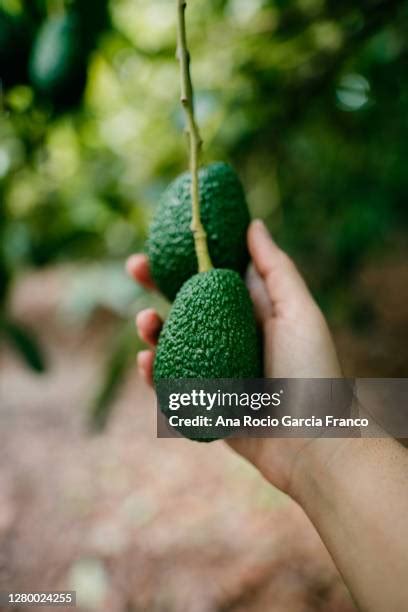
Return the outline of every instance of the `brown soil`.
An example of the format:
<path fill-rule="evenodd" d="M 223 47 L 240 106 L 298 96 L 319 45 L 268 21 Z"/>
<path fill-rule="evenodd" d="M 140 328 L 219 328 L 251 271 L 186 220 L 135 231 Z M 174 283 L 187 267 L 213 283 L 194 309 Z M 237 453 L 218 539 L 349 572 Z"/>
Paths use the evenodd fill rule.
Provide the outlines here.
<path fill-rule="evenodd" d="M 157 440 L 153 392 L 142 383 L 135 370 L 130 373 L 119 395 L 108 428 L 98 436 L 87 432 L 87 408 L 99 381 L 107 342 L 117 328 L 117 322 L 105 313 L 96 317 L 84 328 L 67 324 L 58 317 L 58 305 L 64 284 L 64 274 L 50 270 L 28 277 L 16 287 L 13 311 L 37 330 L 47 351 L 51 368 L 41 377 L 28 371 L 11 351 L 3 348 L 0 360 L 0 590 L 49 590 L 77 588 L 80 609 L 116 612 L 351 612 L 355 609 L 342 582 L 313 527 L 297 505 L 265 482 L 253 469 L 220 442 L 208 446 L 181 440 Z M 377 328 L 367 336 L 355 336 L 348 330 L 340 330 L 336 335 L 348 374 L 402 376 L 407 360 L 408 321 L 405 310 L 408 282 L 395 284 L 395 278 L 406 279 L 407 268 L 368 271 L 363 279 L 366 292 L 376 294 Z"/>

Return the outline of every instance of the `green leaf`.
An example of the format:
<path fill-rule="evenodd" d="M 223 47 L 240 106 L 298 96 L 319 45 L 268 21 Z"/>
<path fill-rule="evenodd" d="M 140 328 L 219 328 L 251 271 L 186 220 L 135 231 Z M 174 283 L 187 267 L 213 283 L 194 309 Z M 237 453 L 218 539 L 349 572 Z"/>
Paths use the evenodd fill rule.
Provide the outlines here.
<path fill-rule="evenodd" d="M 9 342 L 16 350 L 20 355 L 28 366 L 34 371 L 38 373 L 43 373 L 46 369 L 46 364 L 44 354 L 37 340 L 31 331 L 26 328 L 21 324 L 9 320 L 3 321 L 3 332 L 6 338 Z"/>
<path fill-rule="evenodd" d="M 89 423 L 92 430 L 97 431 L 102 431 L 105 427 L 112 412 L 114 401 L 126 376 L 128 370 L 135 357 L 140 345 L 135 333 L 133 324 L 126 324 L 119 336 L 116 340 L 110 357 L 106 365 L 105 373 L 103 382 L 91 407 Z"/>

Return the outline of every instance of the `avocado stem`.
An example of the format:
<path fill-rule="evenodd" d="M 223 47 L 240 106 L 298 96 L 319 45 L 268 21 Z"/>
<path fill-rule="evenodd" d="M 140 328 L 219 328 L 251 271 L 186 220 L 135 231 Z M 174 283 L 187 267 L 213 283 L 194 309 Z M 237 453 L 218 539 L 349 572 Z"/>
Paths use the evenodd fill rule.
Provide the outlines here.
<path fill-rule="evenodd" d="M 187 122 L 187 130 L 189 138 L 191 184 L 192 218 L 191 229 L 193 233 L 199 273 L 208 271 L 213 268 L 208 249 L 207 236 L 201 221 L 200 212 L 200 202 L 198 173 L 202 146 L 202 141 L 197 123 L 195 118 L 194 103 L 194 95 L 192 81 L 190 71 L 190 56 L 188 51 L 186 30 L 185 13 L 187 2 L 186 0 L 177 0 L 178 4 L 178 31 L 177 56 L 180 63 L 181 91 L 181 103 L 185 113 Z"/>

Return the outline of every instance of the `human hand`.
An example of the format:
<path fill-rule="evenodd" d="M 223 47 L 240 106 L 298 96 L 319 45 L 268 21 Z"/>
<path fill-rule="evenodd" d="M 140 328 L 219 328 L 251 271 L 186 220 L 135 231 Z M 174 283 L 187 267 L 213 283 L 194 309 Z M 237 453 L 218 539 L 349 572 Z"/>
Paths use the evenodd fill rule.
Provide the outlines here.
<path fill-rule="evenodd" d="M 291 259 L 273 242 L 264 224 L 257 220 L 252 222 L 248 231 L 248 246 L 252 261 L 247 274 L 247 283 L 254 304 L 255 314 L 263 332 L 265 378 L 335 378 L 341 376 L 341 370 L 331 336 L 324 318 Z M 243 438 L 229 440 L 229 445 L 249 460 L 277 487 L 291 494 L 295 467 L 306 463 L 298 461 L 313 440 L 261 438 Z M 152 384 L 154 351 L 163 322 L 153 309 L 145 309 L 137 315 L 136 323 L 141 339 L 151 346 L 150 350 L 140 352 L 138 356 L 139 369 L 148 383 Z M 127 262 L 128 273 L 139 283 L 150 290 L 155 288 L 150 275 L 148 260 L 144 254 L 131 255 Z"/>
<path fill-rule="evenodd" d="M 408 496 L 406 492 L 408 462 L 407 451 L 391 438 L 313 438 L 308 440 L 296 438 L 246 438 L 228 439 L 228 444 L 257 467 L 270 483 L 287 493 L 299 503 L 317 529 L 360 609 L 376 611 L 406 609 L 408 600 L 405 577 L 407 568 L 406 544 Z M 326 322 L 292 261 L 271 239 L 263 223 L 254 220 L 248 231 L 248 244 L 252 260 L 247 279 L 257 318 L 263 329 L 265 376 L 280 378 L 341 378 L 341 370 Z M 137 324 L 140 335 L 153 349 L 139 353 L 139 366 L 146 380 L 151 384 L 154 352 L 162 322 L 152 308 L 138 313 Z M 146 287 L 155 288 L 149 273 L 148 261 L 144 255 L 134 255 L 128 259 L 127 268 L 133 278 Z"/>

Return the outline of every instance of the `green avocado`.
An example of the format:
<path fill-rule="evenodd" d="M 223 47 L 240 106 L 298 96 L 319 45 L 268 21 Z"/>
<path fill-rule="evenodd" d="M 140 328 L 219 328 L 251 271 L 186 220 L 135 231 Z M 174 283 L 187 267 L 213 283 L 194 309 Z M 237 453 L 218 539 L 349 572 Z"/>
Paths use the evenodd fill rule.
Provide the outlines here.
<path fill-rule="evenodd" d="M 201 221 L 206 231 L 210 257 L 215 268 L 229 268 L 243 274 L 248 262 L 248 253 L 246 245 L 246 234 L 250 218 L 244 192 L 239 179 L 234 170 L 227 163 L 217 162 L 202 168 L 199 173 Z M 167 189 L 160 200 L 156 214 L 150 229 L 147 247 L 152 276 L 161 292 L 169 299 L 173 300 L 181 286 L 198 271 L 193 235 L 191 231 L 191 176 L 188 172 L 179 176 Z"/>
<path fill-rule="evenodd" d="M 157 385 L 161 380 L 176 379 L 238 379 L 257 378 L 261 376 L 261 348 L 251 300 L 247 288 L 238 274 L 234 271 L 223 269 L 213 269 L 207 272 L 196 274 L 185 283 L 177 295 L 160 335 L 154 365 L 154 380 Z M 206 442 L 213 440 L 205 436 L 191 439 Z M 178 430 L 185 436 L 190 437 L 182 428 Z M 165 407 L 163 411 L 169 417 Z"/>
<path fill-rule="evenodd" d="M 177 295 L 160 335 L 154 366 L 154 380 L 191 378 L 206 379 L 229 378 L 255 378 L 261 375 L 260 354 L 257 330 L 252 304 L 247 288 L 236 271 L 222 269 L 213 269 L 207 272 L 196 274 L 185 283 Z"/>
<path fill-rule="evenodd" d="M 31 54 L 29 68 L 30 79 L 37 93 L 57 108 L 61 110 L 77 104 L 85 88 L 87 72 L 87 56 L 84 51 L 82 26 L 76 13 L 72 12 L 49 17 L 38 31 Z"/>

